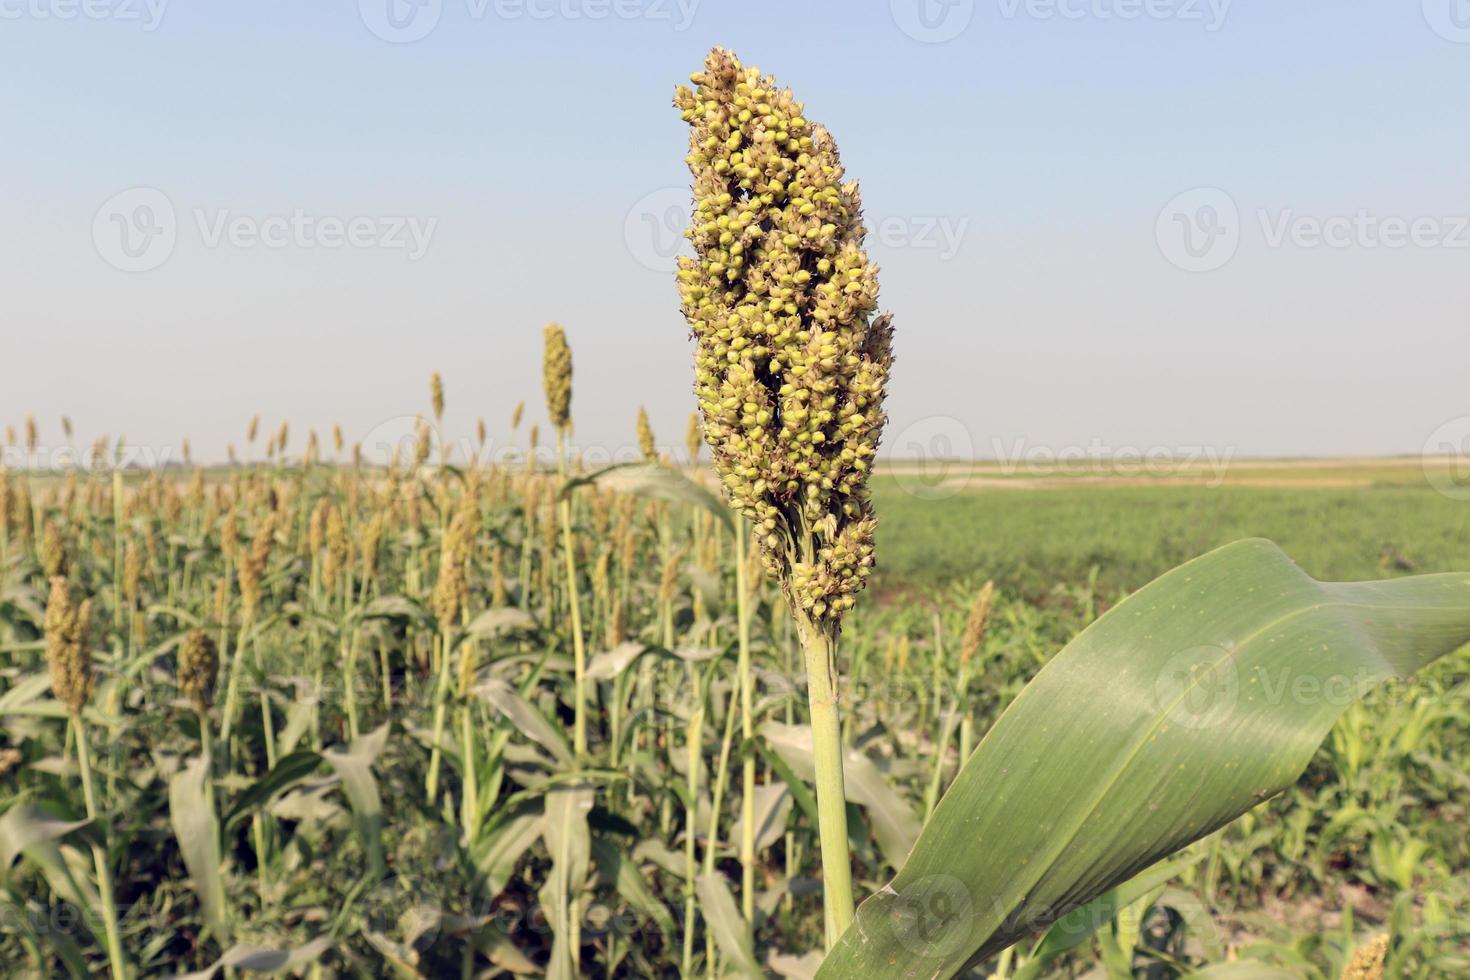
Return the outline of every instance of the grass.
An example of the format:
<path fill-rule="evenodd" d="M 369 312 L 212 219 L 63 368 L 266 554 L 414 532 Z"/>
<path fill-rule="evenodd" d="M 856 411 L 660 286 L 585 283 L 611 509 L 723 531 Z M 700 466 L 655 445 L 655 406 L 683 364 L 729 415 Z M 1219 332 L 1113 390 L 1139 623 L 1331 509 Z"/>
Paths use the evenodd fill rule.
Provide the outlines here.
<path fill-rule="evenodd" d="M 1099 588 L 1106 593 L 1138 588 L 1170 568 L 1230 541 L 1258 535 L 1274 540 L 1316 578 L 1343 581 L 1462 569 L 1470 560 L 1470 508 L 1422 485 L 1379 485 L 1352 489 L 1104 486 L 1014 491 L 962 491 L 938 500 L 913 496 L 891 475 L 874 481 L 879 513 L 880 587 L 889 593 L 947 585 L 957 579 L 991 579 L 1037 600 L 1058 584 L 1083 585 L 1096 568 Z"/>
<path fill-rule="evenodd" d="M 70 588 L 95 603 L 90 647 L 99 685 L 77 722 L 48 694 L 41 631 L 48 585 L 40 568 L 43 535 L 9 527 L 0 597 L 0 842 L 39 830 L 41 836 L 0 873 L 0 959 L 29 975 L 98 975 L 115 960 L 102 889 L 110 886 L 123 971 L 150 976 L 207 968 L 237 943 L 279 950 L 319 976 L 480 975 L 522 970 L 603 977 L 714 975 L 748 962 L 791 963 L 823 946 L 816 805 L 789 734 L 806 720 L 799 652 L 783 602 L 712 510 L 587 486 L 559 503 L 555 475 L 514 468 L 365 470 L 276 460 L 192 477 L 132 475 L 115 513 L 108 474 L 30 480 L 37 529 L 50 520 L 65 545 Z M 856 893 L 879 889 L 902 856 L 869 806 L 914 829 L 956 771 L 960 744 L 972 744 L 1051 655 L 1126 591 L 1215 544 L 1258 533 L 1276 538 L 1315 576 L 1352 579 L 1455 568 L 1470 551 L 1467 508 L 1412 485 L 1345 489 L 1115 486 L 963 492 L 937 501 L 912 496 L 892 474 L 876 479 L 880 562 L 875 601 L 858 604 L 844 629 L 844 741 L 874 764 L 868 804 L 849 807 Z M 1326 980 L 1374 933 L 1390 935 L 1392 961 L 1403 976 L 1460 976 L 1470 969 L 1470 841 L 1466 841 L 1470 655 L 1462 651 L 1411 685 L 1392 686 L 1346 714 L 1297 787 L 1192 848 L 1176 877 L 1129 920 L 1120 917 L 1046 970 L 1055 977 L 1126 965 L 1160 978 L 1240 957 Z M 201 712 L 174 677 L 182 642 L 198 627 L 216 639 L 222 669 L 214 700 Z M 995 606 L 962 690 L 952 684 L 977 588 L 996 580 Z M 119 605 L 116 556 L 132 544 L 142 563 L 137 600 Z M 243 616 L 239 569 L 258 558 L 260 610 Z M 587 699 L 579 698 L 570 601 L 582 611 Z M 439 622 L 440 579 L 456 587 L 452 621 Z M 375 520 L 384 530 L 371 563 L 361 549 Z M 453 542 L 455 522 L 480 528 L 468 546 Z M 202 787 L 188 782 L 195 758 L 210 760 Z M 579 703 L 588 746 L 576 751 Z M 964 718 L 945 712 L 963 694 Z M 1006 962 L 1025 970 L 1024 947 Z"/>

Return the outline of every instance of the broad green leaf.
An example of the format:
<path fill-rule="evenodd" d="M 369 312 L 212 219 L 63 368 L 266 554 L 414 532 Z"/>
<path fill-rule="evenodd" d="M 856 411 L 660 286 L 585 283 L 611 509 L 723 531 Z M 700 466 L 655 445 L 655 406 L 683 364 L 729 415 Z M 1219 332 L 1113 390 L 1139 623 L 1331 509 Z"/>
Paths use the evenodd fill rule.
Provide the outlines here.
<path fill-rule="evenodd" d="M 658 927 L 666 941 L 672 942 L 678 934 L 672 915 L 649 886 L 636 860 L 627 855 L 622 847 L 605 837 L 592 837 L 591 852 L 599 870 L 600 876 L 605 882 L 612 885 L 628 905 L 648 918 Z"/>
<path fill-rule="evenodd" d="M 1250 539 L 1216 550 L 1163 576 L 1104 615 L 1055 657 L 1009 707 L 964 766 L 894 880 L 866 901 L 822 967 L 822 978 L 948 978 L 1048 924 L 1295 783 L 1342 709 L 1374 682 L 1410 673 L 1470 640 L 1470 574 L 1451 574 L 1362 583 L 1328 584 L 1312 580 L 1271 542 Z"/>
<path fill-rule="evenodd" d="M 185 864 L 204 912 L 204 916 L 217 941 L 222 945 L 229 939 L 220 852 L 219 825 L 211 800 L 206 791 L 206 781 L 209 777 L 207 760 L 202 756 L 191 761 L 170 779 L 168 791 L 170 820 Z"/>
<path fill-rule="evenodd" d="M 755 959 L 748 927 L 742 918 L 723 875 L 717 872 L 700 875 L 694 884 L 699 903 L 700 911 L 713 935 L 724 960 L 728 973 L 754 980 L 761 980 L 765 975 Z"/>
<path fill-rule="evenodd" d="M 255 808 L 264 805 L 277 795 L 309 776 L 318 768 L 322 760 L 320 755 L 313 751 L 305 750 L 295 752 L 278 759 L 276 766 L 263 776 L 251 783 L 237 798 L 225 822 L 227 830 L 231 830 Z"/>
<path fill-rule="evenodd" d="M 211 980 L 219 971 L 229 968 L 270 975 L 299 968 L 315 961 L 334 944 L 330 938 L 322 937 L 293 949 L 279 950 L 247 945 L 236 945 L 227 950 L 221 958 L 203 970 L 177 976 L 173 980 Z"/>
<path fill-rule="evenodd" d="M 535 629 L 537 624 L 534 618 L 524 610 L 513 607 L 498 607 L 485 610 L 475 617 L 470 623 L 457 633 L 451 644 L 451 648 L 468 639 L 491 639 L 509 632 Z"/>
<path fill-rule="evenodd" d="M 544 827 L 544 814 L 542 801 L 538 799 L 522 803 L 508 816 L 497 821 L 495 825 L 484 833 L 473 850 L 474 863 L 486 877 L 488 894 L 495 897 L 504 889 L 511 878 L 520 859 L 542 835 Z"/>
<path fill-rule="evenodd" d="M 385 723 L 375 730 L 358 737 L 345 749 L 335 747 L 324 750 L 321 757 L 336 771 L 353 811 L 354 819 L 368 855 L 370 867 L 375 874 L 380 874 L 384 868 L 381 836 L 382 814 L 381 800 L 371 766 L 384 747 L 390 727 L 390 723 Z"/>
<path fill-rule="evenodd" d="M 0 818 L 0 882 L 4 881 L 9 870 L 18 856 L 36 845 L 58 840 L 90 823 L 86 820 L 66 821 L 32 804 L 22 804 L 11 807 Z"/>
<path fill-rule="evenodd" d="M 910 806 L 885 779 L 872 760 L 861 752 L 849 747 L 844 752 L 844 789 L 847 800 L 864 807 L 874 836 L 886 860 L 895 868 L 902 866 L 920 833 L 920 820 Z M 806 780 L 813 780 L 815 770 L 810 727 L 766 722 L 757 731 L 774 748 L 797 775 Z"/>
<path fill-rule="evenodd" d="M 731 512 L 716 494 L 673 468 L 656 463 L 631 463 L 614 465 L 567 482 L 561 491 L 565 495 L 582 486 L 593 485 L 620 493 L 698 507 L 709 512 L 729 528 L 733 529 Z"/>
<path fill-rule="evenodd" d="M 793 798 L 790 788 L 782 782 L 757 784 L 754 795 L 754 840 L 756 853 L 763 852 L 783 836 L 793 807 Z M 741 840 L 743 833 L 743 815 L 736 821 L 729 834 L 731 840 Z"/>
<path fill-rule="evenodd" d="M 547 968 L 547 980 L 572 980 L 576 974 L 572 964 L 570 902 L 580 890 L 590 858 L 590 835 L 586 821 L 594 800 L 594 789 L 590 782 L 578 781 L 555 785 L 546 793 L 543 838 L 552 861 L 552 867 L 539 896 L 547 911 L 549 923 L 554 933 L 550 961 Z"/>
<path fill-rule="evenodd" d="M 619 676 L 635 661 L 650 648 L 644 644 L 634 641 L 627 641 L 610 650 L 594 654 L 588 661 L 585 676 L 592 681 L 609 681 Z"/>
<path fill-rule="evenodd" d="M 473 691 L 512 723 L 517 730 L 535 741 L 549 752 L 556 761 L 563 766 L 570 766 L 574 755 L 562 732 L 503 679 L 493 677 L 479 683 Z"/>

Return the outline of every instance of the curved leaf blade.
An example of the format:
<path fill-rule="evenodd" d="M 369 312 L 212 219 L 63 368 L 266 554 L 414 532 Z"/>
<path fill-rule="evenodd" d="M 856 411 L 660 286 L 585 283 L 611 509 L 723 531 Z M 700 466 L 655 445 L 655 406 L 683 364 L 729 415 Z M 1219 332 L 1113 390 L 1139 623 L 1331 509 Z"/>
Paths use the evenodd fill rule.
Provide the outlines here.
<path fill-rule="evenodd" d="M 1010 706 L 966 763 L 894 880 L 865 902 L 822 968 L 821 977 L 947 977 L 1034 932 L 1293 784 L 1342 710 L 1372 683 L 1410 673 L 1470 640 L 1470 574 L 1451 574 L 1362 583 L 1315 582 L 1271 542 L 1251 539 L 1221 548 L 1168 573 L 1101 617 L 1052 660 Z"/>

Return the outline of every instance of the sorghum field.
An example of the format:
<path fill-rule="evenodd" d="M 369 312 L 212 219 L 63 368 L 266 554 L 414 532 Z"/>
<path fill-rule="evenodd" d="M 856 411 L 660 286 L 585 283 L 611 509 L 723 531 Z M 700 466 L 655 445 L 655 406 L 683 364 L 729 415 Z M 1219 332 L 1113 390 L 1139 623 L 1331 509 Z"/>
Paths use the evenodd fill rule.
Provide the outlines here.
<path fill-rule="evenodd" d="M 538 975 L 561 946 L 585 976 L 728 975 L 754 965 L 777 976 L 810 976 L 821 944 L 820 873 L 800 656 L 782 598 L 738 541 L 702 470 L 632 466 L 590 480 L 573 458 L 565 480 L 516 412 L 525 464 L 438 463 L 431 426 L 392 469 L 354 465 L 348 447 L 292 453 L 288 428 L 247 441 L 249 462 L 213 470 L 125 473 L 99 466 L 61 476 L 4 477 L 0 820 L 5 879 L 0 960 L 9 976 L 103 975 L 111 929 L 133 975 L 287 967 L 314 976 Z M 1092 619 L 1166 568 L 1245 534 L 1276 533 L 1319 577 L 1368 578 L 1448 568 L 1470 549 L 1465 510 L 1428 490 L 1389 485 L 1356 489 L 1111 488 L 962 491 L 926 500 L 879 471 L 880 571 L 844 631 L 844 722 L 854 863 L 860 895 L 887 880 L 970 747 L 1050 656 Z M 1072 948 L 1034 958 L 1032 942 L 973 976 L 1339 976 L 1355 948 L 1386 934 L 1394 976 L 1454 977 L 1470 969 L 1470 844 L 1464 833 L 1470 741 L 1465 702 L 1470 654 L 1457 655 L 1348 709 L 1297 785 L 1199 842 Z M 585 764 L 575 750 L 573 601 L 580 609 L 587 691 Z M 93 681 L 54 677 L 46 658 L 67 637 L 92 664 Z"/>
<path fill-rule="evenodd" d="M 833 137 L 771 78 L 717 47 L 674 99 L 688 132 L 693 214 L 676 282 L 693 343 L 695 406 L 683 447 L 670 450 L 638 413 L 639 461 L 592 468 L 573 447 L 573 340 L 556 323 L 544 327 L 544 409 L 521 406 L 469 434 L 444 432 L 445 384 L 433 375 L 415 431 L 379 466 L 337 428 L 325 437 L 251 419 L 228 467 L 123 468 L 121 442 L 97 441 L 80 468 L 32 467 L 40 422 L 8 435 L 24 464 L 0 476 L 0 969 L 17 976 L 426 976 L 916 978 L 1422 978 L 1470 976 L 1469 659 L 1470 529 L 1463 506 L 1415 481 L 1402 464 L 1244 464 L 1217 481 L 1015 477 L 936 458 L 875 470 L 897 326 L 879 307 L 856 184 L 846 180 Z"/>

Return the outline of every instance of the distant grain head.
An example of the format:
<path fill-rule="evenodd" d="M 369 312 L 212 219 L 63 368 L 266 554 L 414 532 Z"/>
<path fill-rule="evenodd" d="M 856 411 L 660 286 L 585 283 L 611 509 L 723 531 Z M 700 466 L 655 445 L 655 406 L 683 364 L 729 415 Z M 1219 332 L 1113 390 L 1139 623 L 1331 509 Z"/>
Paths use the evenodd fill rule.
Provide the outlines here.
<path fill-rule="evenodd" d="M 548 411 L 552 424 L 559 430 L 565 430 L 570 422 L 570 411 L 572 392 L 572 354 L 563 329 L 555 323 L 548 323 L 544 329 L 543 382 Z"/>
<path fill-rule="evenodd" d="M 79 606 L 74 603 L 69 584 L 65 577 L 56 576 L 51 579 L 51 590 L 46 610 L 44 631 L 47 661 L 54 695 L 73 715 L 79 715 L 94 691 L 95 678 L 87 646 L 91 616 L 91 601 L 85 599 Z"/>

